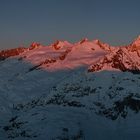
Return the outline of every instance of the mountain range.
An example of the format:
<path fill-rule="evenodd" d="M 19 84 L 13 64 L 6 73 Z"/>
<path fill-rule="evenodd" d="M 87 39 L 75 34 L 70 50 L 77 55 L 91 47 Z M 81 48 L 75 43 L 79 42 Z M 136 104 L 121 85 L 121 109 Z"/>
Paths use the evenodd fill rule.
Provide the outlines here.
<path fill-rule="evenodd" d="M 47 46 L 34 42 L 28 47 L 22 47 L 0 51 L 0 130 L 0 140 L 14 139 L 17 140 L 26 140 L 30 139 L 41 140 L 105 140 L 109 139 L 116 140 L 120 139 L 127 140 L 139 140 L 140 136 L 139 132 L 140 126 L 139 114 L 140 108 L 140 36 L 138 36 L 131 44 L 122 46 L 111 46 L 98 40 L 89 40 L 85 38 L 76 43 L 70 43 L 67 41 L 57 41 Z"/>

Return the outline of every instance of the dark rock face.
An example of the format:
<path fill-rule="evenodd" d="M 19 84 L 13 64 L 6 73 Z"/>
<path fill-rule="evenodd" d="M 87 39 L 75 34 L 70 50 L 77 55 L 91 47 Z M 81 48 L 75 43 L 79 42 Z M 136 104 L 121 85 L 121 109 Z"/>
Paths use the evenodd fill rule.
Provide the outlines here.
<path fill-rule="evenodd" d="M 20 138 L 18 137 L 22 138 L 20 137 L 25 138 L 34 138 L 38 136 L 32 133 L 28 130 L 24 129 L 24 126 L 29 123 L 27 121 L 25 122 L 18 120 L 18 116 L 16 116 L 14 117 L 9 120 L 9 124 L 3 127 L 3 130 L 7 133 L 8 137 L 6 138 L 11 139 Z"/>
<path fill-rule="evenodd" d="M 34 66 L 29 69 L 29 73 L 31 71 L 40 69 L 40 66 L 45 65 L 46 65 L 48 68 L 49 64 L 54 63 L 57 61 L 54 59 L 46 59 L 46 60 L 37 65 Z"/>
<path fill-rule="evenodd" d="M 25 48 L 15 48 L 17 49 L 3 50 L 0 52 L 0 60 L 4 60 L 9 57 L 18 55 L 22 53 L 27 49 Z"/>
<path fill-rule="evenodd" d="M 39 48 L 40 47 L 40 43 L 33 42 L 30 46 L 29 48 L 19 47 L 19 48 L 4 50 L 0 51 L 0 61 L 4 60 L 9 57 L 14 56 L 16 56 L 22 53 L 27 50 L 32 50 L 36 48 Z"/>
<path fill-rule="evenodd" d="M 71 53 L 71 49 L 67 49 L 59 58 L 60 60 L 64 60 L 68 54 L 70 51 Z"/>
<path fill-rule="evenodd" d="M 58 40 L 51 46 L 53 46 L 55 50 L 58 50 L 62 47 L 60 46 L 59 45 L 59 40 Z"/>
<path fill-rule="evenodd" d="M 140 109 L 140 100 L 134 98 L 136 97 L 132 94 L 128 95 L 130 96 L 125 97 L 122 101 L 118 101 L 114 102 L 114 104 L 112 108 L 107 108 L 101 103 L 95 102 L 94 104 L 100 108 L 98 112 L 95 112 L 99 115 L 104 116 L 112 120 L 116 120 L 119 117 L 126 118 L 128 114 L 128 109 L 132 110 L 135 113 L 139 113 Z"/>
<path fill-rule="evenodd" d="M 97 71 L 102 70 L 105 65 L 107 65 L 115 69 L 118 69 L 124 72 L 129 71 L 127 72 L 131 72 L 135 74 L 139 74 L 140 72 L 139 67 L 138 69 L 138 65 L 135 64 L 131 58 L 128 57 L 130 56 L 127 56 L 121 48 L 114 54 L 112 54 L 112 56 L 109 54 L 111 56 L 109 59 L 108 56 L 106 56 L 102 59 L 101 60 L 101 61 L 94 64 L 92 66 L 89 70 L 88 68 L 88 72 L 93 72 Z M 128 67 L 126 67 L 126 64 L 130 66 Z"/>

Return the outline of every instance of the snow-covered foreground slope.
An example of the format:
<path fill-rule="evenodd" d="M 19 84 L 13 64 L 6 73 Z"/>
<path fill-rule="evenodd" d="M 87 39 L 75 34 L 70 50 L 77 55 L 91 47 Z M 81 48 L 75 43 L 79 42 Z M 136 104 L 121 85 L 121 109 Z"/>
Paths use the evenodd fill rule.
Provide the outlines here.
<path fill-rule="evenodd" d="M 127 140 L 139 140 L 140 136 L 139 132 L 140 126 L 140 95 L 139 91 L 140 91 L 139 59 L 139 38 L 128 46 L 114 48 L 97 40 L 89 41 L 85 39 L 75 44 L 71 44 L 66 41 L 58 41 L 51 45 L 46 47 L 39 44 L 33 43 L 30 48 L 23 48 L 22 51 L 18 49 L 0 52 L 0 117 L 0 140 L 14 139 L 17 140 L 33 139 L 38 140 L 104 140 L 111 139 L 116 140 L 120 139 Z"/>

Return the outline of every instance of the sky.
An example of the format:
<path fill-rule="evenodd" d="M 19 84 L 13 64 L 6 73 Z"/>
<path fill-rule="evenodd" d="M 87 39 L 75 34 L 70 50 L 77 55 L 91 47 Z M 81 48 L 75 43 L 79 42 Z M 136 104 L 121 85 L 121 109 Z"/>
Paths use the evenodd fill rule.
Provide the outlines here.
<path fill-rule="evenodd" d="M 0 49 L 15 48 L 21 46 L 29 46 L 33 41 L 38 42 L 44 45 L 50 44 L 56 40 L 67 40 L 71 42 L 76 42 L 80 40 L 85 37 L 91 39 L 98 39 L 111 45 L 123 45 L 128 44 L 135 38 L 140 34 L 140 0 L 0 0 Z"/>

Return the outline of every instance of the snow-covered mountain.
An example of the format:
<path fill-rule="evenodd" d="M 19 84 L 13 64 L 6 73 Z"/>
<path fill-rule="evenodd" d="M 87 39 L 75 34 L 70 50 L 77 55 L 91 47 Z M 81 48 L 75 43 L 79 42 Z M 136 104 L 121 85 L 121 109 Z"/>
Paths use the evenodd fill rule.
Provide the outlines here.
<path fill-rule="evenodd" d="M 140 36 L 129 45 L 120 47 L 114 47 L 97 40 L 90 41 L 86 37 L 77 43 L 72 44 L 67 41 L 57 41 L 48 46 L 44 46 L 34 41 L 29 48 L 25 47 L 0 51 L 0 117 L 0 140 L 14 139 L 19 140 L 31 139 L 40 140 L 102 140 L 111 139 L 115 140 L 122 139 L 130 140 L 132 139 L 139 140 L 140 136 L 139 132 L 140 126 L 139 115 L 140 105 L 140 54 Z"/>

